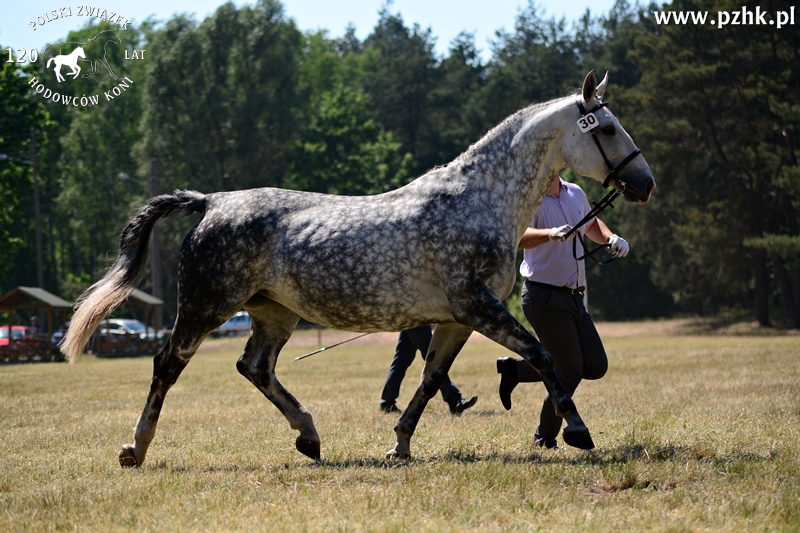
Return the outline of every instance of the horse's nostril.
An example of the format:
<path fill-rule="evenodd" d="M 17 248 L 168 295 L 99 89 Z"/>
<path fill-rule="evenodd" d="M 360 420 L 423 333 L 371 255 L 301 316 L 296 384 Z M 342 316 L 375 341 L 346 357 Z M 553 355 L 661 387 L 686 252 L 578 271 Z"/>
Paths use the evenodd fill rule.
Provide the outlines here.
<path fill-rule="evenodd" d="M 650 180 L 647 186 L 646 191 L 648 195 L 648 196 L 653 192 L 656 187 L 655 183 L 653 179 L 650 179 Z"/>

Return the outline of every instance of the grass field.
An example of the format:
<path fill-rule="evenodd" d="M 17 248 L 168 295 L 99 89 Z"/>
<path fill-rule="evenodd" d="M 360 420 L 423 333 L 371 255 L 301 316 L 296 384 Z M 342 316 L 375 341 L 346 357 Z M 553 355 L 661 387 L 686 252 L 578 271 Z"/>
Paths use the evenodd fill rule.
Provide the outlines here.
<path fill-rule="evenodd" d="M 143 468 L 123 471 L 116 461 L 121 444 L 132 441 L 132 429 L 145 400 L 152 367 L 151 358 L 99 359 L 86 355 L 76 364 L 56 363 L 0 366 L 0 531 L 529 531 L 799 531 L 800 523 L 800 336 L 659 336 L 640 334 L 605 337 L 611 368 L 603 380 L 583 383 L 574 398 L 598 445 L 592 453 L 573 449 L 541 450 L 530 445 L 543 393 L 542 384 L 523 384 L 513 393 L 514 409 L 504 412 L 498 398 L 494 359 L 509 353 L 489 342 L 470 339 L 450 375 L 465 394 L 479 394 L 478 405 L 460 417 L 452 417 L 439 397 L 431 401 L 412 441 L 413 461 L 384 463 L 384 452 L 393 446 L 395 417 L 378 412 L 378 399 L 393 350 L 392 336 L 375 337 L 372 344 L 346 345 L 299 362 L 291 359 L 316 347 L 316 333 L 308 332 L 284 352 L 278 366 L 278 377 L 312 412 L 322 439 L 323 461 L 310 461 L 293 449 L 296 434 L 273 406 L 236 372 L 234 364 L 245 338 L 206 341 L 167 398 L 157 434 Z M 419 359 L 411 368 L 399 402 L 404 406 L 414 391 L 422 365 Z"/>

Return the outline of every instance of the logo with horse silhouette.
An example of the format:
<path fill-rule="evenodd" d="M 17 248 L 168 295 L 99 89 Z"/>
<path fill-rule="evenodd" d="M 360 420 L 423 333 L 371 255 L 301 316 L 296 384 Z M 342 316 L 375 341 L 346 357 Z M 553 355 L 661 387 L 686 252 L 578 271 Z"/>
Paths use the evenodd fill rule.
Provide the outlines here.
<path fill-rule="evenodd" d="M 84 42 L 67 42 L 56 45 L 50 45 L 62 52 L 71 48 L 71 52 L 58 54 L 47 60 L 46 69 L 53 68 L 58 84 L 66 80 L 65 75 L 61 72 L 62 67 L 67 67 L 71 70 L 66 75 L 76 79 L 85 71 L 81 78 L 90 78 L 97 73 L 97 65 L 99 64 L 106 69 L 110 77 L 116 80 L 118 79 L 107 58 L 112 52 L 111 47 L 122 45 L 116 30 L 106 30 Z M 79 64 L 83 63 L 83 69 Z"/>

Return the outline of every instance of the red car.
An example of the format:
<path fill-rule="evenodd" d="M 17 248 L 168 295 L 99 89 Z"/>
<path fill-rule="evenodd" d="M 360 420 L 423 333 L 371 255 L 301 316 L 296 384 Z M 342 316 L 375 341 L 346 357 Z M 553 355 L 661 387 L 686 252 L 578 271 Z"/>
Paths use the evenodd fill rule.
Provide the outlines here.
<path fill-rule="evenodd" d="M 31 328 L 28 326 L 20 326 L 11 326 L 11 334 L 13 339 L 21 339 L 30 337 L 31 333 Z M 9 330 L 7 325 L 2 325 L 0 328 L 0 346 L 9 346 Z"/>

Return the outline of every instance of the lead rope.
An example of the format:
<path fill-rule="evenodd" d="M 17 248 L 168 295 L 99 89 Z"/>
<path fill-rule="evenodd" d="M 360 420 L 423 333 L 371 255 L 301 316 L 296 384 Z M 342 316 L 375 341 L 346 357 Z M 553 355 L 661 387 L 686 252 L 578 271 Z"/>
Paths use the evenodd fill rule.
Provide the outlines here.
<path fill-rule="evenodd" d="M 580 220 L 577 224 L 566 233 L 565 240 L 571 235 L 577 231 L 590 220 L 595 217 L 607 208 L 613 208 L 613 202 L 622 192 L 616 189 L 613 189 L 597 203 L 593 202 L 594 206 L 584 218 Z M 609 244 L 601 245 L 593 250 L 589 251 L 583 242 L 583 235 L 579 233 L 573 241 L 573 256 L 577 261 L 584 260 L 588 257 L 600 265 L 606 265 L 616 259 L 616 254 L 607 260 L 602 261 L 598 261 L 594 258 L 594 254 L 605 248 L 609 248 Z M 583 248 L 586 253 L 582 256 L 578 258 L 577 251 L 577 240 L 580 240 Z"/>

